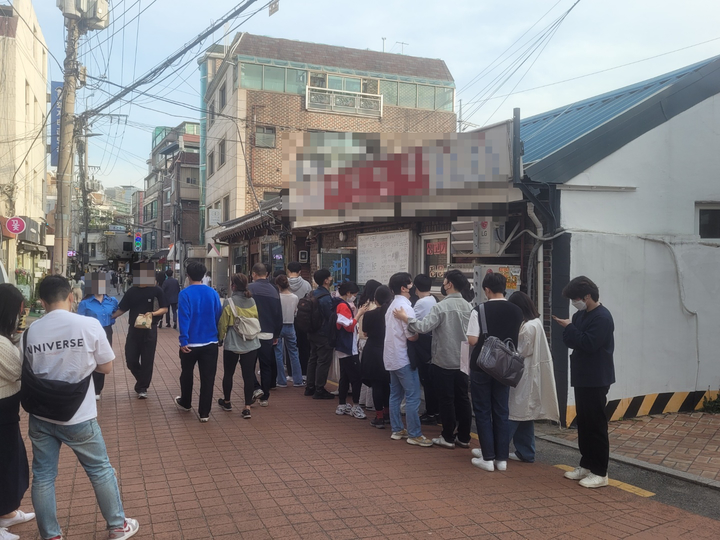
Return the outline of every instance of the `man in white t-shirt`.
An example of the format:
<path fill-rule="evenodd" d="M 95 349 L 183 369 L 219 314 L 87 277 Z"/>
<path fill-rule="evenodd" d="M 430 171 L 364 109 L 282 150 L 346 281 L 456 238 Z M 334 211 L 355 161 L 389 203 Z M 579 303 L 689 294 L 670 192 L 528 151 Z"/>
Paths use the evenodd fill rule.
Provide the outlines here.
<path fill-rule="evenodd" d="M 431 447 L 433 443 L 422 434 L 418 409 L 420 404 L 420 381 L 417 369 L 411 365 L 408 353 L 408 340 L 416 340 L 418 336 L 408 330 L 407 323 L 399 320 L 393 316 L 394 311 L 403 311 L 409 317 L 415 317 L 415 313 L 409 299 L 412 285 L 412 275 L 403 272 L 395 274 L 390 278 L 389 287 L 396 297 L 388 308 L 385 316 L 386 330 L 383 357 L 385 367 L 390 374 L 390 395 L 389 404 L 392 433 L 391 439 L 396 440 L 406 438 L 408 443 L 423 447 Z M 404 428 L 400 409 L 403 396 L 406 400 L 406 413 L 407 429 Z"/>
<path fill-rule="evenodd" d="M 89 378 L 89 385 L 84 399 L 69 421 L 52 420 L 31 414 L 29 420 L 29 434 L 33 449 L 32 499 L 41 536 L 45 539 L 62 540 L 62 532 L 56 516 L 55 482 L 61 445 L 65 443 L 73 450 L 92 482 L 98 504 L 107 523 L 109 540 L 127 539 L 136 534 L 139 528 L 138 521 L 125 517 L 114 470 L 109 461 L 103 437 L 96 419 L 97 413 L 93 381 L 90 375 L 95 371 L 105 374 L 111 373 L 114 354 L 99 320 L 71 313 L 73 298 L 70 282 L 59 274 L 45 277 L 39 287 L 40 298 L 47 314 L 28 329 L 24 342 L 24 352 L 33 373 L 39 379 L 79 383 Z"/>

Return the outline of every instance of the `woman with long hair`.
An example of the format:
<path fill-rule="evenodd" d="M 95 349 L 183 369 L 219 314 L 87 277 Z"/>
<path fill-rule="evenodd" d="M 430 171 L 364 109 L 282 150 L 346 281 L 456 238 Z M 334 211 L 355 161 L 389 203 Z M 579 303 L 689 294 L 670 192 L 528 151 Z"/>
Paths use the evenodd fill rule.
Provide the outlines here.
<path fill-rule="evenodd" d="M 523 314 L 524 321 L 519 332 L 518 345 L 518 352 L 525 358 L 523 375 L 516 388 L 510 388 L 509 399 L 509 415 L 510 437 L 515 447 L 515 452 L 509 455 L 510 459 L 533 463 L 535 458 L 534 420 L 546 419 L 559 422 L 559 412 L 551 353 L 543 326 L 535 305 L 530 297 L 524 293 L 519 291 L 512 294 L 507 300 L 520 308 Z"/>
<path fill-rule="evenodd" d="M 78 304 L 77 313 L 80 315 L 92 317 L 97 319 L 103 327 L 110 345 L 112 346 L 113 326 L 116 322 L 112 317 L 113 313 L 118 310 L 118 301 L 107 293 L 107 286 L 105 273 L 93 273 L 91 276 L 91 292 Z M 92 377 L 95 389 L 96 400 L 99 400 L 105 381 L 105 375 L 101 373 L 94 371 Z"/>
<path fill-rule="evenodd" d="M 16 333 L 20 314 L 24 311 L 24 298 L 18 289 L 10 284 L 0 284 L 0 487 L 0 540 L 14 540 L 20 537 L 7 531 L 6 527 L 25 522 L 34 518 L 34 514 L 21 512 L 18 508 L 29 485 L 29 470 L 26 451 L 21 435 L 19 411 L 20 405 L 20 383 L 22 367 L 21 355 L 16 345 L 17 339 Z"/>
<path fill-rule="evenodd" d="M 218 399 L 218 405 L 225 411 L 232 411 L 231 397 L 234 375 L 238 362 L 240 363 L 244 388 L 244 407 L 241 414 L 246 420 L 251 418 L 251 406 L 258 397 L 263 394 L 262 390 L 255 390 L 256 379 L 255 374 L 255 368 L 260 342 L 257 336 L 251 340 L 247 340 L 234 329 L 234 322 L 236 317 L 252 318 L 258 319 L 258 311 L 251 292 L 247 289 L 248 277 L 240 272 L 231 276 L 232 302 L 226 301 L 218 326 L 218 336 L 223 345 L 223 355 L 224 373 L 222 383 L 224 398 Z"/>
<path fill-rule="evenodd" d="M 370 425 L 383 430 L 389 414 L 390 376 L 384 365 L 383 354 L 385 335 L 385 315 L 387 310 L 394 298 L 392 291 L 386 286 L 380 286 L 376 289 L 374 300 L 377 308 L 364 314 L 362 330 L 367 336 L 361 364 L 361 375 L 363 383 L 371 387 L 376 414 Z"/>
<path fill-rule="evenodd" d="M 356 306 L 361 307 L 367 305 L 367 309 L 366 313 L 375 309 L 378 307 L 375 301 L 375 295 L 377 288 L 381 286 L 381 282 L 371 279 L 366 282 L 362 293 L 361 293 Z M 360 404 L 370 410 L 374 409 L 374 404 L 372 396 L 372 390 L 367 385 L 362 384 L 360 396 Z M 362 330 L 363 315 L 358 316 L 358 349 L 360 357 L 362 363 L 362 355 L 367 340 L 367 336 Z"/>

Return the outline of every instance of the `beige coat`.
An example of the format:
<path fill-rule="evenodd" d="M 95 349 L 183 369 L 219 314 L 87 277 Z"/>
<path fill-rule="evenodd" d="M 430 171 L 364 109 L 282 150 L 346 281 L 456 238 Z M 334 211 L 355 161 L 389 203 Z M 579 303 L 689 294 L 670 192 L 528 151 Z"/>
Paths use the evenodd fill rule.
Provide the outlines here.
<path fill-rule="evenodd" d="M 559 409 L 551 353 L 541 320 L 537 318 L 523 323 L 519 336 L 518 351 L 525 359 L 525 368 L 520 382 L 516 388 L 510 388 L 509 403 L 509 418 L 515 421 L 546 420 L 559 421 Z"/>

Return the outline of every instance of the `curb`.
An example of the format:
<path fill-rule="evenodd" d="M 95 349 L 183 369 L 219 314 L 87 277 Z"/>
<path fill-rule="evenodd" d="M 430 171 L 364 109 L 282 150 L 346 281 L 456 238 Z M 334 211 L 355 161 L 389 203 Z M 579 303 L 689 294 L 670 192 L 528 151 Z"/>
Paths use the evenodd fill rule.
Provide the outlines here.
<path fill-rule="evenodd" d="M 660 465 L 651 464 L 637 459 L 624 456 L 611 452 L 609 456 L 611 460 L 654 472 L 685 481 L 720 491 L 720 481 L 708 479 L 681 471 L 674 470 Z M 545 441 L 563 446 L 578 449 L 577 443 L 548 435 L 543 435 L 537 434 L 536 437 Z"/>

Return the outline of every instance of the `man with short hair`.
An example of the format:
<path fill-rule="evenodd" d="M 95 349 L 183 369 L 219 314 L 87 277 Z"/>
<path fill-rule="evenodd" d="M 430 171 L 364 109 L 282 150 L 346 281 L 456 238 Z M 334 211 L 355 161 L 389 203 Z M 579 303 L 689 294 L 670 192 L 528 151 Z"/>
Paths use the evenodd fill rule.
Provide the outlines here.
<path fill-rule="evenodd" d="M 506 470 L 509 453 L 510 436 L 509 415 L 509 386 L 502 384 L 477 366 L 477 360 L 485 340 L 481 327 L 478 307 L 472 311 L 467 329 L 467 337 L 470 346 L 474 346 L 470 361 L 472 402 L 481 449 L 473 449 L 471 464 L 488 472 Z M 488 335 L 496 337 L 502 341 L 511 340 L 517 348 L 520 327 L 524 321 L 522 310 L 505 299 L 506 277 L 499 273 L 489 273 L 483 278 L 482 287 L 488 299 L 483 305 L 487 326 Z"/>
<path fill-rule="evenodd" d="M 332 285 L 333 281 L 332 275 L 328 269 L 322 268 L 315 272 L 313 278 L 318 288 L 312 292 L 317 301 L 322 317 L 322 325 L 318 331 L 309 335 L 310 347 L 310 353 L 307 370 L 307 385 L 304 395 L 311 396 L 315 399 L 334 399 L 335 396 L 325 389 L 329 372 L 333 359 L 334 347 L 329 341 L 328 326 L 333 310 L 333 302 L 329 289 Z"/>
<path fill-rule="evenodd" d="M 299 299 L 306 297 L 308 293 L 312 292 L 312 287 L 308 281 L 303 278 L 300 274 L 302 267 L 299 262 L 293 261 L 288 264 L 287 269 L 287 274 L 291 292 L 296 295 Z M 299 330 L 296 325 L 295 329 L 297 338 L 297 343 L 300 363 L 304 379 L 306 379 L 308 361 L 310 353 L 310 343 L 307 334 Z"/>
<path fill-rule="evenodd" d="M 193 261 L 186 266 L 191 285 L 180 291 L 178 299 L 180 327 L 179 336 L 181 371 L 180 379 L 181 395 L 175 398 L 176 407 L 189 412 L 192 399 L 192 393 L 195 363 L 197 362 L 200 376 L 200 393 L 198 411 L 200 422 L 208 422 L 212 403 L 212 395 L 217 365 L 218 349 L 218 322 L 222 313 L 222 306 L 217 292 L 211 288 L 201 286 L 207 268 L 201 263 Z"/>
<path fill-rule="evenodd" d="M 265 264 L 257 263 L 252 268 L 251 273 L 253 281 L 247 287 L 256 303 L 261 329 L 259 336 L 260 341 L 259 358 L 261 377 L 261 388 L 264 394 L 260 399 L 260 406 L 267 407 L 271 388 L 276 384 L 277 372 L 277 367 L 274 349 L 282 330 L 283 322 L 282 307 L 278 291 L 268 280 L 268 272 Z"/>
<path fill-rule="evenodd" d="M 446 298 L 434 305 L 422 320 L 399 313 L 399 319 L 407 321 L 409 331 L 421 334 L 432 332 L 433 336 L 431 349 L 432 359 L 431 373 L 438 400 L 439 412 L 443 428 L 440 437 L 431 440 L 435 445 L 454 450 L 456 445 L 469 449 L 472 418 L 470 401 L 468 395 L 468 376 L 460 370 L 460 354 L 461 342 L 464 341 L 472 308 L 461 294 L 469 285 L 467 278 L 458 270 L 453 270 L 446 273 L 442 286 Z"/>
<path fill-rule="evenodd" d="M 417 369 L 412 366 L 408 354 L 408 340 L 412 341 L 417 340 L 417 335 L 408 329 L 407 320 L 416 316 L 409 300 L 413 277 L 407 272 L 395 273 L 390 279 L 389 287 L 395 296 L 385 315 L 386 331 L 383 352 L 383 359 L 385 367 L 390 374 L 390 395 L 389 404 L 392 433 L 391 439 L 396 440 L 407 439 L 407 443 L 423 447 L 429 447 L 434 444 L 422 434 L 419 415 L 420 395 L 420 381 Z M 404 429 L 400 407 L 404 397 L 406 401 L 405 408 L 407 427 Z"/>
<path fill-rule="evenodd" d="M 173 319 L 173 328 L 177 329 L 178 296 L 180 292 L 180 286 L 178 280 L 173 277 L 173 269 L 169 269 L 164 273 L 167 276 L 161 287 L 169 308 L 165 316 L 165 321 L 168 328 L 170 327 L 170 311 L 172 311 Z M 162 321 L 161 321 L 157 328 L 162 328 Z"/>
<path fill-rule="evenodd" d="M 39 285 L 39 293 L 46 315 L 31 325 L 24 337 L 24 353 L 31 371 L 37 379 L 75 384 L 87 382 L 85 397 L 74 412 L 67 410 L 65 417 L 72 415 L 69 420 L 61 421 L 30 414 L 28 434 L 33 446 L 33 463 L 32 498 L 41 537 L 52 540 L 62 540 L 62 532 L 56 513 L 55 487 L 60 449 L 63 443 L 72 449 L 92 482 L 98 504 L 108 527 L 108 539 L 115 540 L 130 538 L 139 530 L 138 521 L 125 517 L 114 469 L 109 461 L 102 433 L 96 419 L 97 412 L 92 372 L 108 374 L 112 371 L 113 352 L 102 326 L 97 319 L 70 313 L 73 297 L 69 281 L 60 275 L 46 276 Z M 41 405 L 61 407 L 59 401 L 49 402 Z M 37 405 L 41 396 L 33 395 L 33 402 Z M 24 377 L 23 385 L 28 384 Z"/>
<path fill-rule="evenodd" d="M 415 359 L 414 363 L 417 367 L 421 383 L 424 390 L 425 404 L 425 412 L 420 418 L 422 425 L 438 425 L 439 407 L 431 369 L 432 351 L 432 333 L 418 334 L 418 340 L 407 344 L 409 355 Z M 413 281 L 417 299 L 413 305 L 417 320 L 423 320 L 437 302 L 431 291 L 433 280 L 427 274 L 417 274 Z"/>
<path fill-rule="evenodd" d="M 123 297 L 113 318 L 118 318 L 129 310 L 128 331 L 125 346 L 125 354 L 127 367 L 136 379 L 134 389 L 139 399 L 146 399 L 148 389 L 151 383 L 157 342 L 157 324 L 167 311 L 167 303 L 164 295 L 160 287 L 156 286 L 154 267 L 154 263 L 136 263 L 133 267 L 133 285 Z M 141 314 L 150 314 L 152 318 L 151 328 L 135 328 L 136 318 Z"/>

